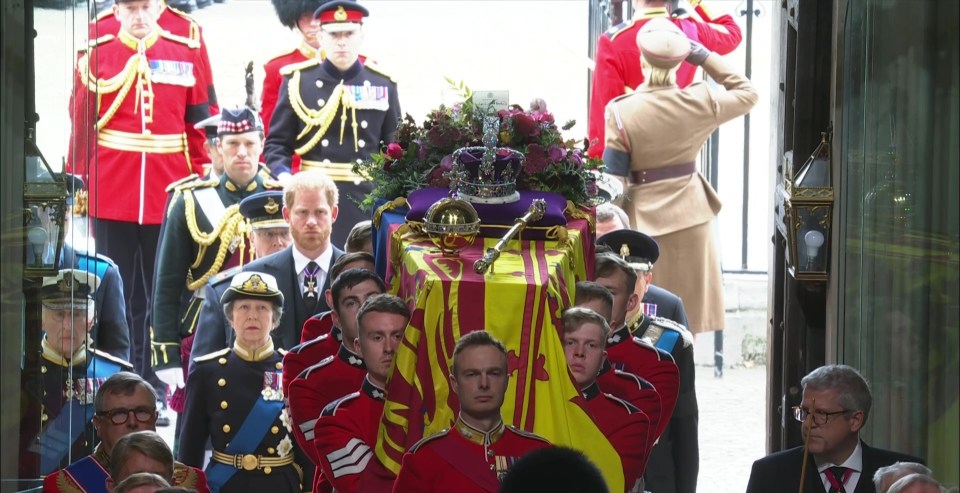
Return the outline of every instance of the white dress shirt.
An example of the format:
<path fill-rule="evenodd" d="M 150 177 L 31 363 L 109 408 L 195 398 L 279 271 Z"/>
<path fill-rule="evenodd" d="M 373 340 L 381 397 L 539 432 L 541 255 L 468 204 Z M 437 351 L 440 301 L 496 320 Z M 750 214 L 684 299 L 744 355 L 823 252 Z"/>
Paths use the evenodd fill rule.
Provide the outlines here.
<path fill-rule="evenodd" d="M 305 271 L 308 264 L 312 261 L 316 263 L 319 267 L 319 271 L 317 274 L 317 295 L 319 300 L 323 295 L 322 291 L 330 265 L 332 258 L 333 248 L 329 245 L 320 256 L 314 259 L 311 259 L 302 254 L 296 247 L 292 248 L 292 252 L 298 279 L 298 283 L 300 287 L 302 295 L 307 293 L 303 283 L 306 275 Z"/>
<path fill-rule="evenodd" d="M 839 466 L 848 468 L 853 471 L 848 480 L 843 485 L 846 492 L 851 493 L 855 491 L 863 469 L 862 446 L 858 439 L 856 447 L 851 455 L 841 464 L 836 464 L 828 463 L 818 464 L 819 475 L 824 487 L 824 491 L 828 491 L 832 493 L 835 491 L 832 487 L 825 473 L 831 467 Z M 836 478 L 841 482 L 844 478 Z M 872 481 L 872 478 L 867 479 Z"/>

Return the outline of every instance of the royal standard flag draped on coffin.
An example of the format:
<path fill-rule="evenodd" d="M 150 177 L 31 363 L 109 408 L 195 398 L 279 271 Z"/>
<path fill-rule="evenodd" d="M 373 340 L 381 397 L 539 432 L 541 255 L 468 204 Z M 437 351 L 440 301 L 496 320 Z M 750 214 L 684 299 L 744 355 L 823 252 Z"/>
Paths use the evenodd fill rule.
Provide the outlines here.
<path fill-rule="evenodd" d="M 581 450 L 602 469 L 611 491 L 624 491 L 624 480 L 619 456 L 591 419 L 567 367 L 558 325 L 563 307 L 571 305 L 574 285 L 592 271 L 593 250 L 586 220 L 570 221 L 563 239 L 542 241 L 511 241 L 486 276 L 473 273 L 473 263 L 498 240 L 480 237 L 457 257 L 443 257 L 424 236 L 411 232 L 396 232 L 392 244 L 401 251 L 393 253 L 392 290 L 411 304 L 413 315 L 396 358 L 396 367 L 387 385 L 387 397 L 376 454 L 385 466 L 396 473 L 400 468 L 403 453 L 419 439 L 452 426 L 459 405 L 448 384 L 453 347 L 461 335 L 476 330 L 488 330 L 507 346 L 510 381 L 502 411 L 504 422 L 540 435 L 554 443 Z"/>

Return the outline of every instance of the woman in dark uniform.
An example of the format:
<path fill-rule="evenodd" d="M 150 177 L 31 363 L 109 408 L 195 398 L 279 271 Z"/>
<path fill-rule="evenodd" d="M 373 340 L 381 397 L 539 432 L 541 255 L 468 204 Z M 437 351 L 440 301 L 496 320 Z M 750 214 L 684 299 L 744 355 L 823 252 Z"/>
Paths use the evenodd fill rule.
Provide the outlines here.
<path fill-rule="evenodd" d="M 179 453 L 180 462 L 202 468 L 205 443 L 209 437 L 213 447 L 213 454 L 206 470 L 208 482 L 213 493 L 264 491 L 279 493 L 301 491 L 301 469 L 295 462 L 289 415 L 281 390 L 282 353 L 276 351 L 270 334 L 278 325 L 282 313 L 283 297 L 273 276 L 257 272 L 243 272 L 236 275 L 221 299 L 225 314 L 236 334 L 236 341 L 232 347 L 196 358 L 188 382 Z"/>

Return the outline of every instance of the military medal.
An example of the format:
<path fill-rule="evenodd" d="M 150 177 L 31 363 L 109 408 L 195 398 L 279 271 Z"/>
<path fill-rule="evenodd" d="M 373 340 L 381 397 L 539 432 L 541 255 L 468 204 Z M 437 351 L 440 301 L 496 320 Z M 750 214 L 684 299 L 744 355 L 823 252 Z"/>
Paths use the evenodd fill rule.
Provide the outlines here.
<path fill-rule="evenodd" d="M 264 373 L 263 382 L 263 389 L 261 393 L 264 399 L 268 401 L 280 401 L 284 399 L 281 384 L 281 372 L 268 371 Z"/>

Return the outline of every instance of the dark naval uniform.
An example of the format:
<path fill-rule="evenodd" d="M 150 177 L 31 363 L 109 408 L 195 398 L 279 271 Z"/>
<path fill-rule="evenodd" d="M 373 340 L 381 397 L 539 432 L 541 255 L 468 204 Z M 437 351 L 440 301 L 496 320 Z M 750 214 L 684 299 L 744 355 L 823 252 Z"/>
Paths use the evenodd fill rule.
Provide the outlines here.
<path fill-rule="evenodd" d="M 489 432 L 479 431 L 458 419 L 453 429 L 443 431 L 425 438 L 413 445 L 403 458 L 401 469 L 394 485 L 393 493 L 499 493 L 500 480 L 520 457 L 535 450 L 551 446 L 547 440 L 539 436 L 502 423 Z"/>
<path fill-rule="evenodd" d="M 42 350 L 39 368 L 24 371 L 22 387 L 23 409 L 20 430 L 20 477 L 33 478 L 51 473 L 90 453 L 97 441 L 92 423 L 94 412 L 94 397 L 101 384 L 110 376 L 120 371 L 132 371 L 132 364 L 96 349 L 87 349 L 89 342 L 68 360 L 60 356 L 44 338 L 41 343 Z"/>
<path fill-rule="evenodd" d="M 385 391 L 365 378 L 362 383 L 360 390 L 334 401 L 324 409 L 316 425 L 314 443 L 324 479 L 337 493 L 380 492 L 389 492 L 392 486 L 394 474 L 381 465 L 375 454 L 379 428 L 384 409 Z"/>
<path fill-rule="evenodd" d="M 317 420 L 324 408 L 332 402 L 355 391 L 360 387 L 366 375 L 366 368 L 360 356 L 348 351 L 342 344 L 336 355 L 331 356 L 308 368 L 292 381 L 289 388 L 289 399 L 294 429 L 292 433 L 315 465 L 319 463 L 316 449 L 313 445 Z M 321 483 L 321 474 L 318 468 L 313 477 L 314 491 L 320 491 Z"/>
<path fill-rule="evenodd" d="M 290 423 L 280 386 L 280 377 L 282 354 L 270 343 L 255 354 L 251 354 L 239 345 L 196 358 L 187 382 L 186 407 L 182 415 L 184 422 L 180 441 L 179 460 L 196 468 L 203 465 L 206 441 L 210 439 L 214 452 L 206 471 L 211 490 L 225 493 L 259 491 L 277 493 L 301 491 L 300 470 L 294 459 L 294 446 L 290 433 Z"/>
<path fill-rule="evenodd" d="M 203 300 L 200 296 L 190 297 L 191 293 L 204 293 L 201 289 L 217 273 L 249 258 L 252 252 L 246 242 L 246 221 L 240 213 L 238 204 L 244 197 L 269 189 L 279 188 L 279 184 L 265 179 L 258 173 L 248 185 L 238 187 L 225 173 L 217 179 L 189 181 L 173 187 L 162 230 L 158 253 L 153 304 L 153 364 L 156 369 L 179 367 L 181 363 L 181 340 L 192 334 Z"/>
<path fill-rule="evenodd" d="M 43 493 L 107 493 L 105 481 L 108 477 L 111 464 L 110 455 L 104 451 L 102 445 L 98 445 L 93 453 L 44 478 Z M 175 461 L 172 486 L 180 487 L 195 490 L 199 493 L 210 493 L 205 474 L 199 469 Z"/>
<path fill-rule="evenodd" d="M 74 268 L 94 274 L 102 280 L 94 294 L 96 319 L 91 332 L 95 347 L 125 361 L 129 361 L 130 339 L 126 313 L 126 302 L 123 295 L 124 285 L 116 264 L 105 255 L 76 251 L 70 244 L 64 244 L 60 268 Z"/>
<path fill-rule="evenodd" d="M 295 379 L 306 369 L 333 355 L 337 354 L 342 343 L 342 331 L 337 327 L 333 327 L 331 331 L 309 341 L 300 344 L 290 349 L 284 358 L 283 383 L 285 395 L 289 395 L 289 385 Z"/>
<path fill-rule="evenodd" d="M 649 437 L 654 431 L 649 418 L 643 411 L 624 400 L 603 392 L 595 382 L 580 392 L 586 402 L 586 407 L 597 426 L 620 456 L 624 477 L 626 491 L 632 491 L 634 485 L 641 477 L 646 464 L 649 452 Z"/>
<path fill-rule="evenodd" d="M 301 169 L 322 169 L 337 183 L 340 193 L 339 216 L 333 227 L 331 242 L 342 245 L 354 224 L 370 217 L 362 213 L 352 199 L 360 200 L 372 190 L 372 185 L 352 172 L 353 165 L 367 160 L 393 139 L 401 114 L 396 82 L 373 64 L 358 61 L 343 73 L 328 60 L 321 62 L 315 59 L 285 67 L 277 104 L 273 114 L 264 150 L 265 161 L 275 176 L 291 171 L 292 156 L 296 154 L 302 157 Z"/>
<path fill-rule="evenodd" d="M 690 492 L 696 490 L 696 479 L 699 466 L 698 423 L 698 407 L 695 390 L 695 372 L 692 342 L 692 335 L 682 326 L 665 318 L 643 316 L 630 328 L 635 336 L 661 350 L 669 352 L 673 357 L 679 370 L 680 381 L 679 392 L 672 417 L 660 440 L 652 453 L 646 478 L 648 488 L 655 492 L 663 491 Z"/>

